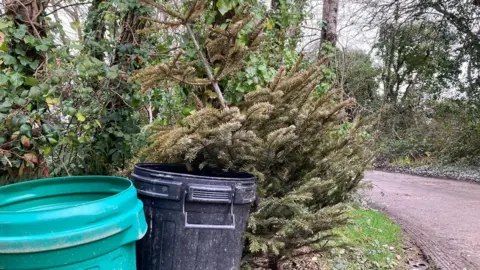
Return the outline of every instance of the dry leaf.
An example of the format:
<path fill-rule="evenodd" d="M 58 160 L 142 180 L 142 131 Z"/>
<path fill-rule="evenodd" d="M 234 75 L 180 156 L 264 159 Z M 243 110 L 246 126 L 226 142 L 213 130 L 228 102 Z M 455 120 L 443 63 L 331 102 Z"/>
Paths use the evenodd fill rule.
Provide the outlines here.
<path fill-rule="evenodd" d="M 6 35 L 4 33 L 0 32 L 0 51 L 4 51 L 2 49 L 3 46 L 2 45 L 4 44 Z"/>
<path fill-rule="evenodd" d="M 23 155 L 24 160 L 32 163 L 37 164 L 38 162 L 38 158 L 35 154 L 31 153 L 27 153 Z"/>
<path fill-rule="evenodd" d="M 26 147 L 30 147 L 31 143 L 29 138 L 23 135 L 22 137 L 21 135 L 21 141 L 22 145 L 24 145 Z"/>

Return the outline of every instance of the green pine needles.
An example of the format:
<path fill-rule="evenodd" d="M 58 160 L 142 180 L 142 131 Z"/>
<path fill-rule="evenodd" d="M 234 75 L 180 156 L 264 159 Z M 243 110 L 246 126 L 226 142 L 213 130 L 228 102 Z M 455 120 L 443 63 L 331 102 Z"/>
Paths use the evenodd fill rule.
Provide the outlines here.
<path fill-rule="evenodd" d="M 306 70 L 285 72 L 282 68 L 270 86 L 247 94 L 243 103 L 222 110 L 208 107 L 198 111 L 189 116 L 177 127 L 160 129 L 151 138 L 153 144 L 142 152 L 152 162 L 186 163 L 195 167 L 213 166 L 227 170 L 239 170 L 254 173 L 258 178 L 258 194 L 261 200 L 252 214 L 247 235 L 250 251 L 254 253 L 271 253 L 284 256 L 293 256 L 298 249 L 308 246 L 314 249 L 322 248 L 331 237 L 328 231 L 343 221 L 341 217 L 341 208 L 337 207 L 356 186 L 362 178 L 363 171 L 370 159 L 370 154 L 362 145 L 369 142 L 362 132 L 364 127 L 356 120 L 345 135 L 338 131 L 345 118 L 344 108 L 354 105 L 353 99 L 342 101 L 336 98 L 338 93 L 333 89 L 321 97 L 315 98 L 315 87 L 322 78 L 320 65 L 316 63 Z"/>
<path fill-rule="evenodd" d="M 369 136 L 364 132 L 366 128 L 362 121 L 358 119 L 347 125 L 345 109 L 355 105 L 354 100 L 342 98 L 341 91 L 333 88 L 319 96 L 317 89 L 323 78 L 323 69 L 327 60 L 321 59 L 302 68 L 305 64 L 302 58 L 290 71 L 282 67 L 269 85 L 259 86 L 257 90 L 244 95 L 244 101 L 234 106 L 216 106 L 203 104 L 201 108 L 173 127 L 159 127 L 151 138 L 152 144 L 141 153 L 149 162 L 186 163 L 190 166 L 200 168 L 211 166 L 226 170 L 251 172 L 258 177 L 258 203 L 253 207 L 246 239 L 246 260 L 255 261 L 255 256 L 268 255 L 268 262 L 263 266 L 275 269 L 272 265 L 278 265 L 286 258 L 327 248 L 332 237 L 331 229 L 345 222 L 341 204 L 357 186 L 372 156 L 365 145 L 370 143 Z M 209 65 L 214 65 L 211 55 L 225 65 L 223 70 L 238 70 L 242 57 L 230 57 L 235 50 L 247 50 L 248 46 L 241 48 L 232 45 L 225 50 L 225 35 L 212 31 L 203 45 L 208 54 L 206 59 Z M 188 71 L 191 76 L 200 74 L 198 66 L 191 65 L 178 69 L 165 67 L 152 67 L 138 75 L 146 88 L 151 87 L 151 79 L 158 72 L 159 78 L 165 79 L 168 74 L 178 74 L 180 70 Z M 202 79 L 208 87 L 217 81 L 205 76 L 198 78 L 184 76 L 193 80 Z M 173 54 L 171 64 L 180 59 Z M 232 27 L 233 19 L 227 29 Z"/>

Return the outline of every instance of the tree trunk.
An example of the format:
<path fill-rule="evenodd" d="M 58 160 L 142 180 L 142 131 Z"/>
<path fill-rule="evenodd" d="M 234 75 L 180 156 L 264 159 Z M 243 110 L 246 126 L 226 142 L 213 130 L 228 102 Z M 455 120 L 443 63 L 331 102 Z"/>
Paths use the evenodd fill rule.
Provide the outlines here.
<path fill-rule="evenodd" d="M 46 36 L 46 33 L 44 27 L 45 26 L 44 21 L 40 19 L 44 12 L 46 3 L 42 0 L 5 0 L 4 5 L 6 14 L 15 18 L 15 22 L 18 24 L 24 24 L 27 26 L 29 34 L 34 36 L 39 39 Z"/>
<path fill-rule="evenodd" d="M 139 59 L 132 59 L 130 56 L 134 54 L 134 50 L 140 45 L 141 41 L 139 37 L 136 32 L 144 28 L 146 21 L 141 19 L 141 16 L 147 15 L 138 8 L 134 8 L 127 13 L 123 18 L 120 26 L 121 28 L 119 42 L 115 52 L 114 60 L 112 61 L 114 65 L 120 64 L 123 71 L 132 71 L 138 69 L 139 65 Z M 123 47 L 123 51 L 121 54 L 118 47 Z"/>
<path fill-rule="evenodd" d="M 322 20 L 326 25 L 322 25 L 321 38 L 321 45 L 325 44 L 325 42 L 330 42 L 335 47 L 337 40 L 337 22 L 338 12 L 339 0 L 323 0 L 323 11 Z M 321 50 L 322 45 L 319 49 Z"/>
<path fill-rule="evenodd" d="M 41 39 L 46 37 L 45 24 L 43 17 L 46 6 L 46 2 L 43 0 L 4 0 L 4 4 L 6 15 L 10 17 L 18 25 L 23 24 L 27 26 L 27 34 L 35 37 Z M 30 47 L 26 52 L 27 56 L 32 59 L 37 60 L 42 64 L 45 60 L 45 55 Z M 24 75 L 33 76 L 37 70 L 27 68 L 24 71 Z M 22 39 L 19 43 L 24 43 Z"/>

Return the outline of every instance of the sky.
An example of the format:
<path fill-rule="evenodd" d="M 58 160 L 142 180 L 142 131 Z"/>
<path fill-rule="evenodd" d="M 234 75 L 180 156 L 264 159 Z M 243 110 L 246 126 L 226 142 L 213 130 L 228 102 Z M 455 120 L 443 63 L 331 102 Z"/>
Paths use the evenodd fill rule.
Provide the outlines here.
<path fill-rule="evenodd" d="M 361 29 L 361 24 L 364 24 L 364 18 L 362 18 L 359 5 L 351 2 L 354 2 L 351 0 L 340 0 L 338 23 L 338 46 L 344 49 L 357 50 L 361 50 L 369 53 L 372 49 L 376 33 L 376 29 Z M 301 48 L 320 35 L 320 31 L 311 29 L 312 28 L 316 28 L 318 29 L 322 19 L 322 0 L 308 0 L 309 7 L 307 9 L 309 17 L 304 25 L 303 31 L 305 36 L 306 36 L 299 47 Z M 62 22 L 63 28 L 67 35 L 73 39 L 77 39 L 76 32 L 71 26 L 72 18 L 65 10 L 59 10 L 59 17 Z M 83 13 L 82 16 L 82 23 L 84 23 L 86 14 L 89 5 L 84 5 L 81 9 Z M 306 48 L 314 51 L 316 42 L 311 42 Z M 268 7 L 269 1 L 265 1 L 265 3 Z M 54 20 L 53 16 L 50 17 Z"/>

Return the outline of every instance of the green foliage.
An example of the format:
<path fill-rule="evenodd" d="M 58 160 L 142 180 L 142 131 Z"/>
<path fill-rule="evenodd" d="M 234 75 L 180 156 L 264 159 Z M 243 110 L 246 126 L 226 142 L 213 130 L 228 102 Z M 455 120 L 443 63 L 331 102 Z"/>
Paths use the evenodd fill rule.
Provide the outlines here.
<path fill-rule="evenodd" d="M 338 53 L 336 68 L 338 71 L 339 81 L 342 85 L 347 95 L 355 98 L 357 102 L 361 107 L 359 109 L 364 113 L 370 113 L 373 111 L 377 111 L 381 104 L 380 96 L 377 92 L 379 86 L 377 80 L 381 72 L 380 68 L 374 66 L 369 55 L 361 51 L 344 51 Z"/>
<path fill-rule="evenodd" d="M 0 55 L 0 70 L 4 71 L 0 75 L 0 155 L 1 159 L 0 168 L 0 178 L 1 182 L 48 175 L 48 167 L 42 155 L 51 151 L 58 139 L 58 134 L 55 130 L 50 128 L 47 120 L 49 116 L 49 104 L 40 96 L 48 93 L 36 78 L 35 74 L 45 51 L 52 47 L 52 39 L 37 39 L 27 34 L 27 25 L 21 25 L 15 26 L 13 22 L 0 19 L 0 33 L 3 37 L 0 44 L 4 51 Z"/>
<path fill-rule="evenodd" d="M 427 116 L 420 117 L 416 120 L 417 124 L 405 129 L 397 131 L 395 136 L 385 136 L 380 139 L 380 144 L 377 155 L 377 165 L 384 166 L 391 164 L 395 166 L 407 166 L 407 167 L 433 164 L 442 165 L 478 166 L 480 161 L 478 158 L 480 154 L 479 142 L 480 136 L 480 126 L 475 115 L 471 113 L 470 107 L 465 107 L 465 101 L 453 99 L 429 103 L 428 111 L 420 113 Z"/>
<path fill-rule="evenodd" d="M 0 177 L 4 183 L 46 176 L 54 176 L 78 174 L 109 174 L 130 165 L 128 160 L 134 157 L 134 150 L 140 148 L 144 141 L 140 128 L 147 120 L 147 114 L 144 110 L 145 98 L 138 94 L 138 85 L 127 82 L 132 71 L 142 66 L 147 51 L 136 44 L 136 39 L 131 34 L 135 27 L 143 27 L 138 16 L 147 15 L 150 10 L 131 0 L 96 1 L 97 6 L 90 10 L 86 29 L 82 29 L 79 22 L 74 22 L 75 29 L 80 33 L 85 30 L 85 37 L 79 34 L 79 40 L 70 40 L 65 36 L 61 37 L 63 44 L 54 44 L 53 39 L 57 25 L 53 25 L 38 38 L 30 28 L 23 24 L 16 25 L 8 19 L 0 21 L 1 48 L 6 52 L 0 54 L 0 110 L 1 143 L 0 148 L 0 155 L 2 163 L 0 167 Z M 6 34 L 4 43 L 2 33 Z"/>
<path fill-rule="evenodd" d="M 136 91 L 136 86 L 128 84 L 125 77 L 128 73 L 120 70 L 118 66 L 110 66 L 94 57 L 87 55 L 82 55 L 72 58 L 69 52 L 72 48 L 65 46 L 60 50 L 53 51 L 56 67 L 52 72 L 49 78 L 45 83 L 51 85 L 50 97 L 56 101 L 53 105 L 54 113 L 57 119 L 63 119 L 63 121 L 56 121 L 60 134 L 60 146 L 55 149 L 52 158 L 52 171 L 53 175 L 74 174 L 106 174 L 113 170 L 125 168 L 127 160 L 133 157 L 133 151 L 142 140 L 136 136 L 140 131 L 139 125 L 144 118 L 138 110 L 143 103 L 143 99 Z M 82 50 L 82 46 L 74 45 L 75 49 Z"/>
<path fill-rule="evenodd" d="M 333 269 L 398 269 L 403 254 L 402 237 L 402 232 L 400 226 L 394 223 L 385 215 L 375 210 L 363 209 L 352 209 L 346 214 L 350 220 L 347 226 L 337 228 L 333 231 L 339 235 L 342 242 L 348 246 L 355 247 L 352 249 L 334 249 L 332 252 L 336 258 L 334 258 Z"/>
<path fill-rule="evenodd" d="M 448 87 L 458 85 L 461 63 L 455 58 L 454 44 L 455 40 L 454 36 L 442 22 L 426 21 L 418 22 L 414 21 L 404 24 L 397 22 L 385 24 L 380 28 L 378 41 L 375 46 L 378 50 L 378 55 L 382 60 L 384 65 L 381 76 L 384 93 L 384 102 L 393 105 L 394 115 L 405 109 L 416 106 L 424 94 L 431 94 L 437 97 Z M 387 128 L 394 126 L 394 122 L 382 121 Z"/>
<path fill-rule="evenodd" d="M 225 14 L 229 11 L 233 9 L 239 5 L 239 4 L 244 1 L 234 0 L 220 0 L 216 1 L 216 6 L 220 14 L 224 15 Z"/>
<path fill-rule="evenodd" d="M 275 68 L 268 66 L 269 63 L 267 59 L 266 55 L 260 55 L 250 54 L 245 60 L 245 68 L 241 71 L 235 74 L 235 77 L 227 79 L 226 82 L 225 91 L 226 99 L 233 103 L 240 102 L 245 94 L 256 90 L 257 85 L 263 85 L 272 81 L 276 72 Z"/>

